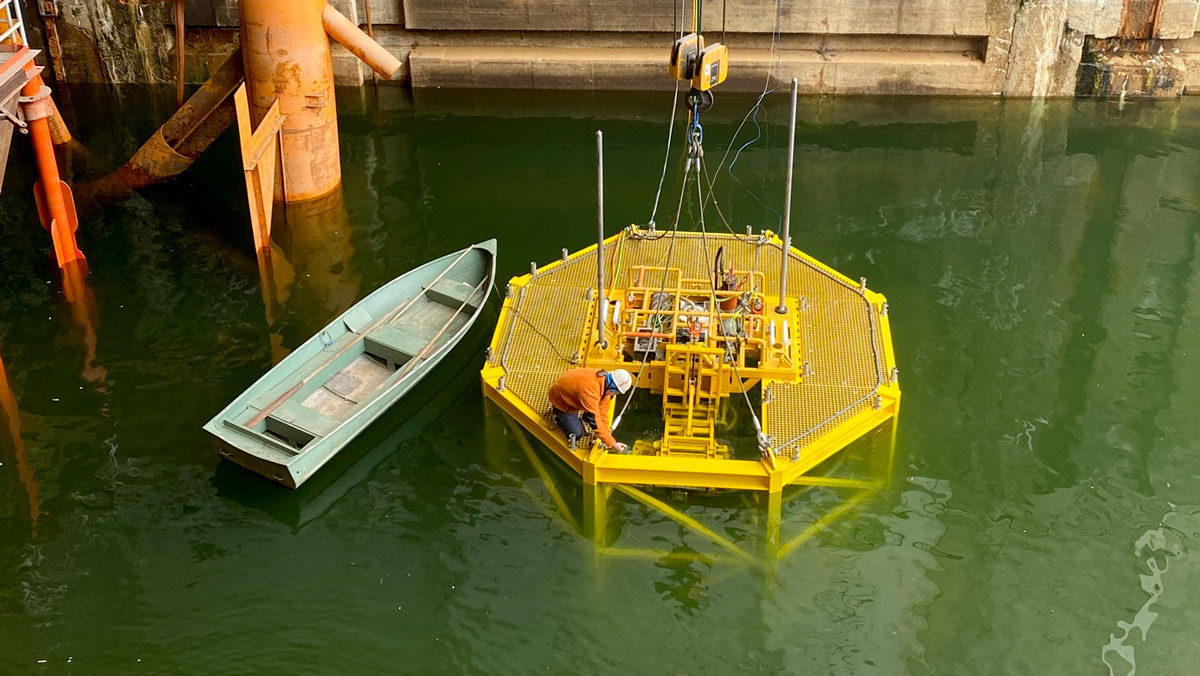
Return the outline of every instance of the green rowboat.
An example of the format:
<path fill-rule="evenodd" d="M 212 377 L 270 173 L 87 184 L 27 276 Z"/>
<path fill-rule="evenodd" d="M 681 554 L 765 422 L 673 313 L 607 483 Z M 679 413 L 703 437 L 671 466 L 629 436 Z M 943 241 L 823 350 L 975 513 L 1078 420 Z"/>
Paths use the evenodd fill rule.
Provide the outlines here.
<path fill-rule="evenodd" d="M 293 489 L 301 485 L 381 414 L 402 398 L 466 333 L 481 312 L 495 276 L 496 243 L 493 239 L 434 260 L 397 278 L 368 295 L 286 357 L 204 426 L 216 439 L 219 454 L 264 477 Z"/>

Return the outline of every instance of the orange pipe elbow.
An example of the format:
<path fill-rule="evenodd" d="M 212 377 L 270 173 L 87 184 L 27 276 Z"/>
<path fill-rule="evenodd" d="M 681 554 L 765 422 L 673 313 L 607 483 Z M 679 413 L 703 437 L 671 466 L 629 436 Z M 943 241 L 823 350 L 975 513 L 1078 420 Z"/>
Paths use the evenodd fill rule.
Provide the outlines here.
<path fill-rule="evenodd" d="M 365 63 L 383 78 L 389 79 L 401 68 L 401 61 L 380 45 L 330 4 L 326 4 L 323 9 L 322 20 L 326 33 Z"/>

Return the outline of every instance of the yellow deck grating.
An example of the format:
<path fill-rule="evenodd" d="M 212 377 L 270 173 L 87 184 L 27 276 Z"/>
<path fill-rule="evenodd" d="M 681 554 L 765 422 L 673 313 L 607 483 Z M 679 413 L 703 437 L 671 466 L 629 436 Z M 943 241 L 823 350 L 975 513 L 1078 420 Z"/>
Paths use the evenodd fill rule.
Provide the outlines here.
<path fill-rule="evenodd" d="M 792 248 L 790 257 L 787 294 L 789 307 L 798 308 L 799 335 L 792 338 L 800 344 L 800 382 L 769 382 L 762 398 L 762 418 L 766 434 L 782 462 L 815 464 L 853 439 L 841 428 L 853 420 L 863 421 L 882 406 L 881 391 L 895 403 L 888 416 L 898 409 L 898 395 L 884 298 Z M 542 416 L 549 408 L 547 390 L 561 372 L 578 364 L 594 306 L 590 296 L 596 284 L 595 246 L 511 281 L 508 310 L 501 315 L 486 368 L 503 367 L 502 392 Z M 605 260 L 609 290 L 629 288 L 628 271 L 634 266 L 680 267 L 685 277 L 708 278 L 718 246 L 724 248 L 725 261 L 740 270 L 761 272 L 765 277 L 764 295 L 778 298 L 781 241 L 769 233 L 751 236 L 674 232 L 655 238 L 631 228 L 605 241 Z M 831 451 L 822 440 L 827 438 L 838 446 Z M 662 280 L 649 279 L 644 284 L 651 288 Z"/>

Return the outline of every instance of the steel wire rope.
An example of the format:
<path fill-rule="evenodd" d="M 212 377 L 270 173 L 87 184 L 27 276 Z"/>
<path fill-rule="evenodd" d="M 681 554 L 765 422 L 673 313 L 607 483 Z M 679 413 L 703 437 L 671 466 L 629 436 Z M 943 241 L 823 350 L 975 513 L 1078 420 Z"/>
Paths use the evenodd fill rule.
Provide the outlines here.
<path fill-rule="evenodd" d="M 678 107 L 678 97 L 680 86 L 680 81 L 676 80 L 671 110 L 672 110 L 668 131 L 667 142 L 664 158 L 663 167 L 657 189 L 651 215 L 647 225 L 654 228 L 658 207 L 669 163 L 674 128 Z M 673 15 L 672 33 L 674 33 L 677 25 L 679 30 L 679 37 L 683 38 L 683 24 L 678 15 Z M 686 11 L 687 0 L 681 0 L 680 7 L 680 16 Z M 676 6 L 672 2 L 673 10 Z"/>
<path fill-rule="evenodd" d="M 685 173 L 681 185 L 681 192 L 670 233 L 671 237 L 663 267 L 661 290 L 656 295 L 661 297 L 665 292 L 667 283 L 668 271 L 673 254 L 678 230 L 678 223 L 686 191 L 688 173 Z M 611 427 L 614 431 L 618 427 L 625 412 L 628 408 L 636 392 L 636 388 L 641 377 L 650 354 L 648 350 L 643 353 L 642 361 L 630 392 L 626 398 L 621 410 L 615 418 Z M 654 303 L 654 298 L 652 295 L 651 300 L 652 310 Z M 663 235 L 654 239 L 660 239 L 667 234 L 663 232 Z"/>
<path fill-rule="evenodd" d="M 707 169 L 707 163 L 701 159 L 701 165 L 703 172 L 705 181 L 709 190 L 709 198 L 721 219 L 727 230 L 737 238 L 743 237 L 733 229 L 720 207 L 712 191 L 713 180 L 711 179 Z"/>
<path fill-rule="evenodd" d="M 671 229 L 671 239 L 662 273 L 662 283 L 657 296 L 661 297 L 665 292 L 670 264 L 674 249 L 682 207 L 686 193 L 692 158 L 690 151 L 688 165 L 685 170 L 681 186 L 680 194 Z M 621 411 L 614 420 L 613 429 L 617 426 L 632 400 L 650 353 L 647 349 L 643 356 L 642 363 L 630 392 L 626 399 Z M 667 154 L 664 158 L 664 167 L 659 186 L 660 193 L 669 160 L 670 143 L 677 106 L 677 99 L 673 104 L 671 127 L 669 129 Z M 700 0 L 694 0 L 693 11 L 693 22 L 694 32 L 699 32 Z M 656 194 L 654 212 L 650 223 L 653 224 L 659 198 Z M 651 296 L 651 306 L 653 310 L 655 296 Z M 677 80 L 675 91 L 677 97 L 679 85 Z M 685 7 L 687 0 L 683 0 L 681 5 Z M 665 234 L 653 239 L 661 239 Z"/>
<path fill-rule="evenodd" d="M 730 362 L 754 422 L 761 451 L 764 444 L 765 438 L 760 419 L 755 411 L 737 367 L 736 359 L 732 359 Z M 702 244 L 706 262 L 710 260 L 703 206 L 701 206 L 698 219 L 701 230 Z M 704 205 L 701 187 L 700 175 L 701 169 L 697 159 L 696 178 L 697 200 L 699 204 Z M 721 320 L 718 305 L 716 314 L 717 322 L 721 336 L 728 339 L 729 337 Z M 713 294 L 713 303 L 716 304 L 716 298 L 717 286 L 715 276 L 710 274 L 709 279 Z"/>
<path fill-rule="evenodd" d="M 745 148 L 757 141 L 762 136 L 761 129 L 757 122 L 757 114 L 766 95 L 775 91 L 770 85 L 774 70 L 781 67 L 781 20 L 782 0 L 776 0 L 776 6 L 774 28 L 771 45 L 770 60 L 772 65 L 768 67 L 763 89 L 753 106 L 748 111 L 736 129 L 714 173 L 715 177 L 719 175 L 739 135 L 747 122 L 753 116 L 757 132 L 755 137 L 739 148 L 730 166 L 729 173 L 753 198 L 778 216 L 778 212 L 763 203 L 761 199 L 732 174 L 732 166 Z M 709 196 L 714 195 L 712 184 L 709 184 Z"/>
<path fill-rule="evenodd" d="M 710 178 L 707 169 L 707 163 L 703 162 L 702 167 L 713 205 L 726 228 L 736 239 L 741 240 L 743 236 L 735 231 L 731 226 L 720 208 L 719 203 L 712 194 L 712 186 L 713 182 Z M 751 282 L 753 282 L 754 276 L 758 273 L 759 256 L 755 255 L 753 263 L 751 267 Z M 747 236 L 747 240 L 751 239 Z"/>

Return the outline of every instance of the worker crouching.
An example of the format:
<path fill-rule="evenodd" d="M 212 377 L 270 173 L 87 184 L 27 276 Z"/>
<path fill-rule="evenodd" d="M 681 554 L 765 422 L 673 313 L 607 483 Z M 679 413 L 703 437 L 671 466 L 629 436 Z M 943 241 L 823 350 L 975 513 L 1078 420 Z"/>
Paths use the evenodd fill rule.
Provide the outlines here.
<path fill-rule="evenodd" d="M 572 447 L 584 435 L 584 423 L 595 429 L 595 433 L 606 446 L 622 453 L 628 449 L 626 444 L 616 441 L 612 434 L 608 413 L 612 398 L 619 393 L 626 393 L 632 385 L 632 378 L 629 372 L 623 369 L 617 369 L 610 372 L 592 368 L 576 368 L 564 372 L 549 388 L 549 399 L 554 411 L 557 424 L 565 432 Z"/>

